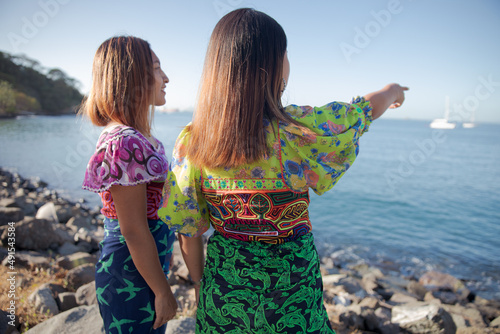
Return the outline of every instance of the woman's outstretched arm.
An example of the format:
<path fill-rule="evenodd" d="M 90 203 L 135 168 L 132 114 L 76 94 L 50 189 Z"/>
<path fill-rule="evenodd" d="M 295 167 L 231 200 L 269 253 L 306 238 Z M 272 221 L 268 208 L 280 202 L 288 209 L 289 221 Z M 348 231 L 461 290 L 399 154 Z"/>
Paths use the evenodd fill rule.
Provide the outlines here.
<path fill-rule="evenodd" d="M 364 96 L 365 100 L 370 101 L 372 109 L 372 116 L 374 120 L 378 118 L 389 108 L 397 108 L 401 106 L 405 99 L 404 92 L 410 88 L 402 86 L 396 83 L 392 83 L 385 86 L 385 87 L 378 91 L 367 94 Z"/>

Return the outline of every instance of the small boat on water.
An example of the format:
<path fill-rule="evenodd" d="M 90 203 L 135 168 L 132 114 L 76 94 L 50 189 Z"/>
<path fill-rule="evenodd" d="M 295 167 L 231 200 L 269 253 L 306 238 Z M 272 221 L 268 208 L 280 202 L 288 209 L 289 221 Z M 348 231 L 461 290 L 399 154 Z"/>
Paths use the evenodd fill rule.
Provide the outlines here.
<path fill-rule="evenodd" d="M 466 122 L 462 123 L 462 127 L 465 128 L 472 128 L 476 127 L 476 124 L 474 122 L 475 114 L 474 116 L 474 112 L 473 110 L 469 121 L 470 122 Z"/>
<path fill-rule="evenodd" d="M 435 119 L 430 123 L 430 127 L 432 128 L 439 129 L 453 129 L 456 127 L 456 123 L 450 122 L 449 121 L 449 107 L 450 103 L 449 100 L 449 96 L 446 96 L 445 103 L 445 111 L 444 118 Z"/>

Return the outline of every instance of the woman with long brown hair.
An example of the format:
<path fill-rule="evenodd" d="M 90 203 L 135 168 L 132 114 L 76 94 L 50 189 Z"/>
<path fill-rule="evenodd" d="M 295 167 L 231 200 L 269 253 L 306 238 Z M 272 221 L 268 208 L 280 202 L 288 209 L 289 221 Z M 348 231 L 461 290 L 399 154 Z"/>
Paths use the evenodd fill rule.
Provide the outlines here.
<path fill-rule="evenodd" d="M 95 125 L 105 127 L 98 140 L 96 150 L 87 167 L 83 188 L 100 194 L 103 206 L 101 212 L 104 216 L 105 236 L 100 245 L 101 254 L 96 267 L 96 288 L 97 298 L 106 333 L 164 333 L 167 321 L 176 316 L 177 304 L 170 288 L 167 278 L 175 234 L 156 216 L 161 200 L 161 192 L 169 167 L 162 143 L 151 135 L 152 109 L 165 103 L 165 88 L 169 80 L 161 68 L 160 61 L 147 42 L 139 38 L 128 36 L 112 37 L 102 43 L 95 54 L 93 66 L 93 81 L 90 93 L 81 110 Z M 201 280 L 203 257 L 201 239 L 180 236 L 181 249 L 193 279 Z"/>
<path fill-rule="evenodd" d="M 222 18 L 213 31 L 208 48 L 196 111 L 192 122 L 179 135 L 173 154 L 172 169 L 164 188 L 164 201 L 158 215 L 171 228 L 189 236 L 200 236 L 212 225 L 215 231 L 209 240 L 197 315 L 197 333 L 333 333 L 323 302 L 319 257 L 314 243 L 308 211 L 310 188 L 319 195 L 331 189 L 353 162 L 358 152 L 358 141 L 374 119 L 383 114 L 388 107 L 397 107 L 403 104 L 405 87 L 395 84 L 388 85 L 381 90 L 355 99 L 350 103 L 333 102 L 319 108 L 291 105 L 284 108 L 281 103 L 281 96 L 288 80 L 290 68 L 286 50 L 286 36 L 281 26 L 265 13 L 245 8 L 233 11 Z"/>

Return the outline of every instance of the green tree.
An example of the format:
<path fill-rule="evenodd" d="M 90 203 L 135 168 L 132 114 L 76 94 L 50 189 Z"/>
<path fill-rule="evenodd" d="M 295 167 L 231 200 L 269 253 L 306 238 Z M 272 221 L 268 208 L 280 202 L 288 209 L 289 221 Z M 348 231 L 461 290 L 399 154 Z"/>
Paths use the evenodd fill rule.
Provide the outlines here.
<path fill-rule="evenodd" d="M 15 98 L 15 92 L 13 89 L 11 84 L 5 81 L 0 81 L 0 114 L 4 115 L 8 113 L 16 111 L 15 110 L 16 101 Z"/>

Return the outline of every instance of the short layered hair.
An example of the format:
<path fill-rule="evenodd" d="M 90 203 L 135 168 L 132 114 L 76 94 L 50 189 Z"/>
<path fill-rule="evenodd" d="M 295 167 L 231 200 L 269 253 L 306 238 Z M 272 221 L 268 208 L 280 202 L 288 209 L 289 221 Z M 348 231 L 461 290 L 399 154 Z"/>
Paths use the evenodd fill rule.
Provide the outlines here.
<path fill-rule="evenodd" d="M 154 109 L 154 72 L 151 49 L 149 43 L 142 39 L 131 36 L 118 36 L 109 39 L 102 43 L 96 52 L 93 63 L 92 78 L 92 84 L 89 95 L 82 104 L 80 112 L 88 117 L 94 125 L 105 126 L 114 121 L 134 128 L 145 135 L 151 135 L 152 113 Z"/>
<path fill-rule="evenodd" d="M 271 120 L 275 119 L 302 127 L 285 112 L 281 102 L 281 95 L 284 88 L 283 71 L 283 64 L 287 46 L 287 40 L 283 28 L 272 18 L 266 14 L 249 8 L 242 8 L 228 13 L 216 25 L 209 41 L 193 122 L 188 128 L 190 139 L 187 149 L 187 157 L 196 165 L 207 168 L 234 167 L 262 159 L 268 150 L 264 128 L 264 118 Z"/>

